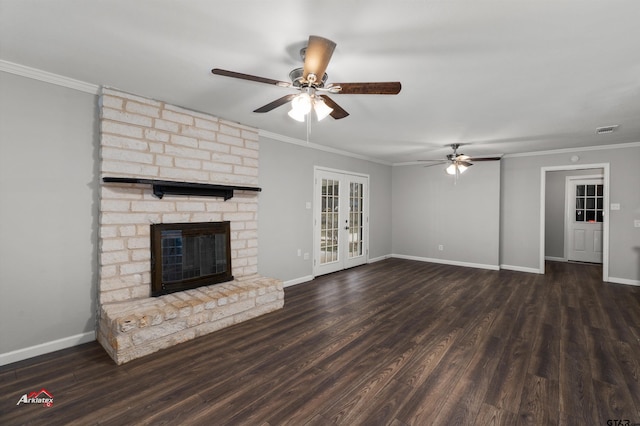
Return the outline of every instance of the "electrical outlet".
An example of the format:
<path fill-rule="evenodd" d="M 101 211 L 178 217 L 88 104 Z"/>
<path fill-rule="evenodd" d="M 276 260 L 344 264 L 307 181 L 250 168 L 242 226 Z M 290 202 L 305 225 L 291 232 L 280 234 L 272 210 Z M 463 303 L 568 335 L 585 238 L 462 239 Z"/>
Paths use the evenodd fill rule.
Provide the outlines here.
<path fill-rule="evenodd" d="M 438 244 L 438 249 L 439 251 L 443 251 L 444 249 L 444 247 L 441 243 L 439 246 Z"/>
<path fill-rule="evenodd" d="M 634 220 L 634 227 L 639 228 L 640 228 L 640 220 Z"/>

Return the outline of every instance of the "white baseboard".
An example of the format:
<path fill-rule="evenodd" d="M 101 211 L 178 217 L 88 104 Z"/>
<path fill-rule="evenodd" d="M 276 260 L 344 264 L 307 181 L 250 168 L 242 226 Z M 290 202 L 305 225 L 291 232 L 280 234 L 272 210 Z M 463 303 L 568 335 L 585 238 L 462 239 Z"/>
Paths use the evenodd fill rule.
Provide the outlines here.
<path fill-rule="evenodd" d="M 25 348 L 5 353 L 0 354 L 0 366 L 5 365 L 48 353 L 90 342 L 96 340 L 95 331 L 91 331 L 71 336 Z"/>
<path fill-rule="evenodd" d="M 291 280 L 285 281 L 283 283 L 283 287 L 287 287 L 303 283 L 310 281 L 314 279 L 313 275 L 307 275 L 309 276 L 305 276 Z"/>
<path fill-rule="evenodd" d="M 533 273 L 538 274 L 542 274 L 545 272 L 543 271 L 538 270 L 540 269 L 511 265 L 501 264 L 499 269 L 510 270 L 520 272 Z"/>
<path fill-rule="evenodd" d="M 467 267 L 483 269 L 496 270 L 500 269 L 498 265 L 479 264 L 475 263 L 456 261 L 443 259 L 429 258 L 414 256 L 396 254 L 392 254 L 390 257 L 403 259 L 420 261 L 434 263 L 445 264 L 449 265 Z"/>
<path fill-rule="evenodd" d="M 551 261 L 566 262 L 567 262 L 567 259 L 563 257 L 557 257 L 549 256 L 545 256 L 545 260 Z"/>
<path fill-rule="evenodd" d="M 374 263 L 380 261 L 385 260 L 393 256 L 391 255 L 385 255 L 383 256 L 382 256 L 374 258 L 370 258 L 367 263 Z"/>
<path fill-rule="evenodd" d="M 637 286 L 640 286 L 640 280 L 636 280 L 623 278 L 609 277 L 607 281 L 607 282 L 621 284 Z"/>

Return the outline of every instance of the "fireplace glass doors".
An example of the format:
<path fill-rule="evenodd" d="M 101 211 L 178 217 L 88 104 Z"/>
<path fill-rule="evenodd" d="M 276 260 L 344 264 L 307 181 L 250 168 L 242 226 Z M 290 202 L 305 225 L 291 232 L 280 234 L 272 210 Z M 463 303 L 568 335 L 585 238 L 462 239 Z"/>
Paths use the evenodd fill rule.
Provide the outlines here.
<path fill-rule="evenodd" d="M 230 223 L 226 222 L 155 224 L 151 226 L 151 258 L 152 296 L 156 296 L 232 280 L 231 270 Z"/>

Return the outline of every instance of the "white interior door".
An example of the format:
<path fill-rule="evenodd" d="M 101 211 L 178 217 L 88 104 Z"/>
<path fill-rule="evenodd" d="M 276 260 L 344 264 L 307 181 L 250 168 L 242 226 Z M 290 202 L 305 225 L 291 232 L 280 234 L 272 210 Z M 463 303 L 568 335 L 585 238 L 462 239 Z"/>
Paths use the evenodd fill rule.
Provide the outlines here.
<path fill-rule="evenodd" d="M 575 179 L 570 179 L 567 207 L 568 220 L 567 237 L 568 247 L 567 256 L 568 260 L 596 263 L 602 263 L 603 233 L 602 225 L 604 220 L 604 192 L 603 179 Z"/>
<path fill-rule="evenodd" d="M 315 172 L 314 223 L 314 276 L 326 274 L 366 263 L 368 258 L 368 176 L 356 175 L 317 168 Z"/>

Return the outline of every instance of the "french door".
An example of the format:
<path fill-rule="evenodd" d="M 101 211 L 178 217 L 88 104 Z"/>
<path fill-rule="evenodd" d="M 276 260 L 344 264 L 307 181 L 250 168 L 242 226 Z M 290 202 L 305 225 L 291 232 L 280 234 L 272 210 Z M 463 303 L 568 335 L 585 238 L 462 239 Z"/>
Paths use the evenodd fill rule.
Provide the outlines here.
<path fill-rule="evenodd" d="M 316 168 L 314 175 L 314 265 L 313 270 L 314 276 L 326 274 L 366 263 L 368 259 L 368 176 L 352 174 L 324 169 Z"/>

